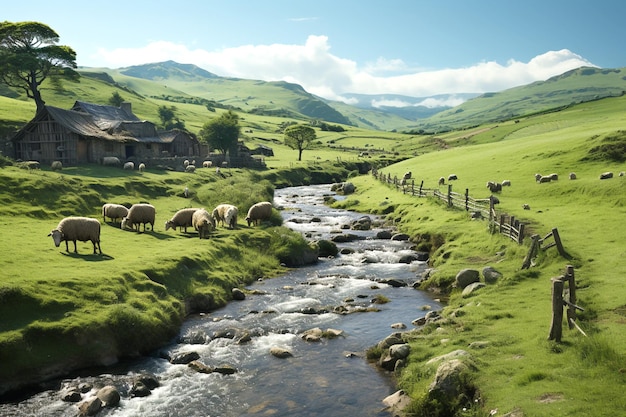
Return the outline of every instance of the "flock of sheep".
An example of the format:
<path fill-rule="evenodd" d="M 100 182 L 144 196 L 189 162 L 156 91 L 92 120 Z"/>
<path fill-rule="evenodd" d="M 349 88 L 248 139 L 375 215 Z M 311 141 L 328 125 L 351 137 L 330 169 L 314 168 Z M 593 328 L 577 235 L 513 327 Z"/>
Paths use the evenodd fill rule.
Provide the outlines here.
<path fill-rule="evenodd" d="M 222 226 L 233 229 L 237 226 L 238 208 L 230 204 L 219 204 L 210 214 L 205 208 L 187 208 L 177 211 L 165 224 L 165 230 L 180 228 L 186 232 L 188 227 L 193 227 L 200 239 L 207 239 L 211 231 L 215 230 L 219 222 Z M 51 236 L 56 247 L 60 246 L 61 242 L 66 241 L 66 251 L 69 252 L 68 242 L 72 241 L 74 245 L 74 253 L 77 253 L 76 241 L 86 242 L 91 241 L 93 245 L 93 253 L 101 253 L 100 240 L 101 222 L 97 219 L 86 217 L 66 217 L 60 221 L 56 228 L 47 236 Z M 144 233 L 146 230 L 146 224 L 150 224 L 152 231 L 154 227 L 156 210 L 153 205 L 145 203 L 134 204 L 129 208 L 119 204 L 107 203 L 102 206 L 103 222 L 108 218 L 113 222 L 121 219 L 121 230 L 131 230 L 139 232 L 142 224 Z M 265 201 L 254 204 L 248 211 L 246 218 L 248 226 L 252 224 L 259 225 L 261 221 L 271 219 L 273 204 Z"/>

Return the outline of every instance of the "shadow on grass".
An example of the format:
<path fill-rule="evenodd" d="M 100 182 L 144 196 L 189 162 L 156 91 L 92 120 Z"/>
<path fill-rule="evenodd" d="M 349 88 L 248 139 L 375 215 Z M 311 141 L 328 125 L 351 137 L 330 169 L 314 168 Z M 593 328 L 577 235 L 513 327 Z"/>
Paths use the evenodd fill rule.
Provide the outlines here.
<path fill-rule="evenodd" d="M 106 254 L 84 254 L 69 252 L 62 252 L 62 255 L 75 259 L 79 259 L 90 262 L 97 262 L 113 260 L 116 258 Z"/>

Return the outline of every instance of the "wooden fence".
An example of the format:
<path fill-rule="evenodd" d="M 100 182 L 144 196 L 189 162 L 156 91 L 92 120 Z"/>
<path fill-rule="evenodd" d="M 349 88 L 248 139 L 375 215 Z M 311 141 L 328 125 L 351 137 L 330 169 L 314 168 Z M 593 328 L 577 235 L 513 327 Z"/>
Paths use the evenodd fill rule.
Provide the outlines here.
<path fill-rule="evenodd" d="M 498 199 L 492 196 L 486 199 L 475 199 L 469 195 L 469 189 L 466 189 L 464 194 L 453 192 L 452 188 L 452 184 L 448 184 L 446 192 L 443 192 L 439 189 L 425 189 L 423 179 L 416 188 L 414 179 L 400 179 L 396 176 L 392 177 L 376 170 L 372 170 L 372 175 L 380 181 L 395 188 L 403 193 L 418 197 L 433 197 L 450 207 L 458 208 L 472 213 L 472 218 L 484 218 L 489 220 L 489 229 L 491 233 L 499 233 L 513 240 L 519 244 L 523 243 L 525 226 L 513 216 L 509 216 L 505 214 L 497 214 L 495 208 Z"/>

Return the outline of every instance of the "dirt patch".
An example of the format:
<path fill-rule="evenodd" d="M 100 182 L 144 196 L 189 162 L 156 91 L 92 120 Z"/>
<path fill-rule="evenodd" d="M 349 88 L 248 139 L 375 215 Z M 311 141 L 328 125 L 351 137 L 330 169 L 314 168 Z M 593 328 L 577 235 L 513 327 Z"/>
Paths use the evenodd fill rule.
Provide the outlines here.
<path fill-rule="evenodd" d="M 546 393 L 542 395 L 538 398 L 538 402 L 546 404 L 551 403 L 552 403 L 564 400 L 564 394 L 560 393 Z"/>

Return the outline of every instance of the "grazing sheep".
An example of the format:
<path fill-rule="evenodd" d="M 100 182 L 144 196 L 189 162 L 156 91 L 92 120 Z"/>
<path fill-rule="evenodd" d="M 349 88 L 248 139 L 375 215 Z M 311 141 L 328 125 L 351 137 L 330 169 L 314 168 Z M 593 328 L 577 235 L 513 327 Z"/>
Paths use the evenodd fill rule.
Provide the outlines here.
<path fill-rule="evenodd" d="M 622 170 L 619 174 L 619 177 L 624 177 L 625 176 L 625 172 L 623 171 Z"/>
<path fill-rule="evenodd" d="M 185 172 L 190 173 L 194 173 L 196 169 L 196 166 L 194 165 L 189 165 L 185 167 Z"/>
<path fill-rule="evenodd" d="M 138 167 L 138 171 L 140 172 L 144 172 L 146 168 L 146 167 L 145 163 L 140 163 Z"/>
<path fill-rule="evenodd" d="M 502 190 L 502 184 L 500 183 L 496 183 L 492 181 L 488 181 L 486 185 L 487 187 L 492 193 L 497 192 L 501 192 Z"/>
<path fill-rule="evenodd" d="M 109 166 L 117 166 L 121 165 L 121 162 L 119 158 L 118 157 L 110 156 L 106 156 L 102 158 L 102 165 Z"/>
<path fill-rule="evenodd" d="M 231 210 L 231 214 L 234 212 L 231 209 L 234 209 L 235 218 L 234 219 L 236 225 L 237 207 L 229 204 L 221 204 L 216 206 L 212 213 L 216 223 L 221 223 L 223 227 L 225 224 L 230 226 L 230 222 L 227 221 L 227 213 Z M 233 220 L 231 215 L 230 220 Z"/>
<path fill-rule="evenodd" d="M 257 203 L 250 207 L 250 208 L 245 219 L 250 227 L 253 222 L 256 226 L 263 220 L 270 220 L 272 213 L 272 203 L 266 201 Z"/>
<path fill-rule="evenodd" d="M 183 161 L 183 165 L 185 169 L 186 168 L 190 165 L 190 161 L 186 159 L 186 160 Z"/>
<path fill-rule="evenodd" d="M 549 176 L 541 176 L 538 181 L 540 183 L 546 183 L 551 182 L 552 178 L 552 177 L 548 175 Z"/>
<path fill-rule="evenodd" d="M 538 173 L 537 174 L 536 172 L 535 177 L 536 182 L 539 182 L 542 177 L 542 174 Z"/>
<path fill-rule="evenodd" d="M 231 229 L 232 229 L 236 228 L 237 224 L 238 210 L 238 208 L 234 206 L 230 206 L 226 212 L 224 219 L 224 223 Z"/>
<path fill-rule="evenodd" d="M 54 171 L 61 171 L 62 169 L 62 162 L 57 160 L 56 160 L 51 163 L 51 170 Z"/>
<path fill-rule="evenodd" d="M 600 179 L 606 179 L 613 178 L 613 172 L 605 172 L 600 175 Z"/>
<path fill-rule="evenodd" d="M 179 227 L 184 230 L 185 234 L 187 231 L 187 227 L 192 226 L 192 218 L 194 213 L 200 209 L 196 208 L 187 208 L 179 210 L 175 213 L 171 219 L 165 222 L 165 229 L 166 231 L 171 228 L 175 230 Z"/>
<path fill-rule="evenodd" d="M 503 186 L 501 187 L 507 186 L 511 186 L 511 181 L 509 180 L 503 180 L 501 184 Z"/>
<path fill-rule="evenodd" d="M 55 246 L 59 247 L 61 242 L 65 240 L 66 246 L 66 251 L 69 253 L 68 242 L 73 240 L 74 246 L 74 253 L 78 253 L 76 245 L 77 240 L 82 242 L 91 241 L 94 249 L 92 253 L 96 254 L 96 248 L 102 254 L 100 243 L 100 222 L 96 219 L 84 217 L 66 217 L 60 221 L 56 228 L 50 232 L 48 236 L 52 236 Z"/>
<path fill-rule="evenodd" d="M 411 171 L 407 171 L 403 176 L 403 179 L 406 180 L 411 179 L 412 175 L 412 172 Z"/>
<path fill-rule="evenodd" d="M 570 172 L 572 173 L 569 173 L 569 178 L 570 180 L 574 180 L 578 178 L 577 177 L 575 173 L 574 172 Z"/>
<path fill-rule="evenodd" d="M 529 204 L 523 204 L 523 206 L 522 206 L 524 210 L 530 210 L 530 208 Z"/>
<path fill-rule="evenodd" d="M 212 167 L 212 161 L 203 161 L 203 168 L 208 168 Z"/>
<path fill-rule="evenodd" d="M 554 173 L 550 174 L 549 176 L 551 179 L 551 181 L 557 181 L 558 179 L 558 174 Z"/>
<path fill-rule="evenodd" d="M 189 197 L 189 188 L 187 187 L 186 186 L 183 192 L 184 197 L 187 198 Z"/>
<path fill-rule="evenodd" d="M 206 209 L 202 208 L 197 210 L 193 213 L 192 220 L 192 224 L 194 228 L 198 233 L 199 239 L 208 238 L 211 231 L 215 229 L 215 219 Z"/>
<path fill-rule="evenodd" d="M 450 174 L 448 177 L 448 181 L 457 180 L 458 178 L 456 174 Z"/>
<path fill-rule="evenodd" d="M 103 222 L 106 222 L 106 217 L 109 217 L 114 223 L 118 219 L 122 219 L 128 215 L 128 208 L 122 205 L 118 204 L 107 203 L 102 206 L 102 210 Z"/>
<path fill-rule="evenodd" d="M 440 177 L 438 181 L 438 185 L 440 186 L 445 185 L 445 179 L 444 177 Z"/>
<path fill-rule="evenodd" d="M 123 169 L 126 170 L 134 170 L 134 163 L 130 161 L 125 163 L 124 162 Z"/>
<path fill-rule="evenodd" d="M 121 225 L 121 229 L 129 228 L 138 232 L 141 224 L 143 224 L 143 231 L 146 232 L 146 223 L 151 224 L 151 230 L 154 230 L 155 217 L 156 211 L 155 207 L 149 204 L 143 203 L 138 204 L 133 204 L 129 210 L 128 215 L 122 219 Z"/>

